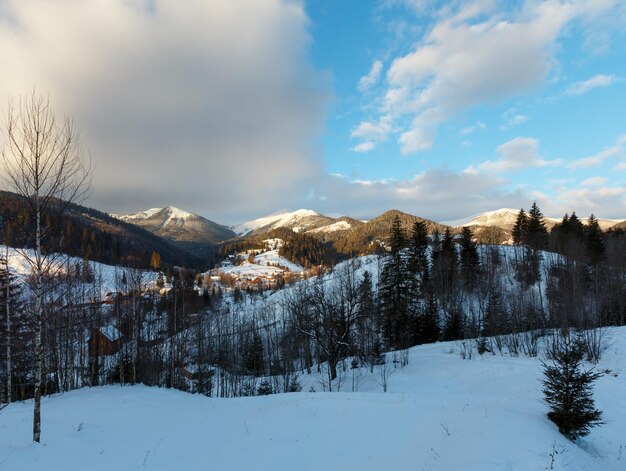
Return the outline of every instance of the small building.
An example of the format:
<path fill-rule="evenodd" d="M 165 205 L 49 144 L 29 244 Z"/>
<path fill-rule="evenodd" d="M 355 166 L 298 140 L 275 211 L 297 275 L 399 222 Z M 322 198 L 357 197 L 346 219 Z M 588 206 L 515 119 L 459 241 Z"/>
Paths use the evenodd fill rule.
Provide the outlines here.
<path fill-rule="evenodd" d="M 105 356 L 112 355 L 118 352 L 121 348 L 122 334 L 114 325 L 106 325 L 92 331 L 88 342 L 89 354 L 90 357 Z"/>

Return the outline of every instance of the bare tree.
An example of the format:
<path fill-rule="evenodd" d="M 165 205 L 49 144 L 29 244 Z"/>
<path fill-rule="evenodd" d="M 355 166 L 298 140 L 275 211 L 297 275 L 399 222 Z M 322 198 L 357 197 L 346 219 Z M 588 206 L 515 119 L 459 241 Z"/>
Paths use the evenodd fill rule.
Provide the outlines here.
<path fill-rule="evenodd" d="M 34 298 L 35 344 L 34 348 L 35 370 L 33 440 L 39 443 L 41 435 L 40 409 L 42 380 L 42 330 L 44 314 L 43 306 L 45 275 L 51 268 L 50 252 L 42 249 L 50 230 L 42 221 L 45 212 L 53 210 L 59 215 L 70 205 L 86 196 L 90 185 L 91 167 L 80 144 L 78 133 L 71 117 L 58 122 L 47 98 L 33 90 L 31 95 L 21 97 L 17 103 L 9 102 L 6 125 L 6 148 L 2 152 L 3 164 L 7 180 L 12 189 L 27 200 L 34 223 L 34 255 L 23 250 L 22 254 L 30 265 L 34 279 L 33 294 Z"/>

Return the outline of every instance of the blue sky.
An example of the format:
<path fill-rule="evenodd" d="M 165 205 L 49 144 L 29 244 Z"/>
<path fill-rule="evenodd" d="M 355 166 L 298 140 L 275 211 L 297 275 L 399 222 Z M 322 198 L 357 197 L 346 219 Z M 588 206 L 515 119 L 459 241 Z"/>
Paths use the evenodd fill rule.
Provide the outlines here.
<path fill-rule="evenodd" d="M 525 26 L 528 32 L 546 35 L 535 47 L 511 47 L 510 60 L 516 62 L 515 52 L 524 54 L 520 60 L 539 63 L 538 71 L 519 83 L 512 77 L 491 78 L 488 69 L 479 70 L 483 75 L 466 79 L 486 82 L 495 89 L 469 104 L 454 105 L 434 127 L 432 141 L 417 145 L 418 149 L 403 149 L 401 137 L 419 112 L 408 112 L 396 118 L 395 129 L 380 139 L 375 132 L 361 136 L 355 132 L 360 124 L 379 120 L 385 113 L 380 102 L 391 88 L 388 74 L 394 62 L 434 44 L 442 56 L 420 81 L 409 86 L 416 95 L 428 89 L 431 80 L 464 81 L 464 77 L 445 77 L 462 71 L 446 70 L 446 61 L 454 54 L 463 55 L 467 61 L 480 60 L 493 67 L 507 67 L 500 62 L 482 58 L 482 51 L 464 50 L 462 44 L 447 45 L 445 35 L 435 42 L 428 35 L 464 8 L 452 2 L 312 1 L 307 2 L 313 40 L 311 58 L 316 67 L 331 71 L 334 95 L 322 140 L 328 172 L 343 175 L 352 180 L 402 180 L 430 169 L 444 168 L 454 172 L 490 172 L 506 180 L 504 184 L 541 199 L 565 198 L 563 204 L 583 202 L 604 191 L 624 196 L 626 176 L 624 151 L 626 131 L 624 108 L 626 104 L 626 37 L 624 33 L 624 11 L 613 23 L 601 17 L 608 4 L 585 2 L 578 4 L 580 12 L 569 12 L 565 18 L 534 28 L 531 24 L 542 22 L 537 5 L 529 2 L 481 2 L 476 15 L 452 24 L 451 33 L 473 24 L 481 45 L 490 49 L 490 41 L 500 39 L 493 31 L 501 23 Z M 537 156 L 509 166 L 495 164 L 508 142 L 512 159 L 521 159 L 529 153 Z M 358 85 L 362 77 L 375 70 L 376 78 L 366 90 Z M 445 94 L 421 108 L 448 106 Z M 596 23 L 585 18 L 594 7 L 598 9 Z M 620 213 L 605 207 L 602 212 L 619 218 Z M 598 162 L 579 160 L 599 156 Z M 566 2 L 554 4 L 566 8 Z M 451 7 L 451 13 L 441 13 Z M 550 34 L 541 30 L 551 28 Z"/>
<path fill-rule="evenodd" d="M 620 219 L 626 216 L 626 2 L 619 0 L 453 0 L 185 0 L 5 0 L 0 3 L 0 112 L 5 115 L 4 103 L 35 88 L 50 95 L 52 106 L 61 114 L 73 115 L 96 167 L 90 205 L 116 214 L 174 205 L 229 225 L 285 209 L 311 208 L 326 214 L 370 218 L 392 208 L 437 220 L 449 220 L 503 207 L 528 207 L 535 199 L 547 215 L 559 216 L 566 212 Z"/>

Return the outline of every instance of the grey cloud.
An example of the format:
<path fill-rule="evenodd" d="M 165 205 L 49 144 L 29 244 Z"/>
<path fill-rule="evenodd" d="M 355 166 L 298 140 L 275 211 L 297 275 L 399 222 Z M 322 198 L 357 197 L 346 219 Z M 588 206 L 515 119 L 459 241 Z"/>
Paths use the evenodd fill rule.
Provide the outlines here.
<path fill-rule="evenodd" d="M 74 115 L 97 166 L 91 204 L 117 213 L 173 203 L 221 221 L 231 222 L 284 205 L 284 197 L 301 192 L 323 173 L 323 162 L 314 143 L 323 126 L 325 105 L 329 97 L 329 80 L 304 60 L 310 41 L 302 2 L 285 0 L 221 2 L 117 1 L 106 0 L 72 1 L 11 0 L 0 5 L 0 96 L 23 94 L 36 83 L 40 91 L 48 91 L 55 108 Z"/>

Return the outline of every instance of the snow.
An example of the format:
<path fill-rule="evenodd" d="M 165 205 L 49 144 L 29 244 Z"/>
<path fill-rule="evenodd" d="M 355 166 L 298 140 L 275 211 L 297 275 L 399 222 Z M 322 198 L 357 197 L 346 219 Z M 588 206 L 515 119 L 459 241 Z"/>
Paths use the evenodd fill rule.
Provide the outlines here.
<path fill-rule="evenodd" d="M 93 283 L 83 283 L 84 285 L 93 287 L 99 289 L 101 299 L 105 299 L 107 293 L 115 292 L 119 290 L 125 268 L 89 261 L 89 265 L 95 279 Z M 9 248 L 8 255 L 9 270 L 24 280 L 32 274 L 32 269 L 27 259 L 28 258 L 34 259 L 34 251 L 30 249 L 24 249 L 18 250 L 14 248 Z M 54 274 L 61 274 L 65 272 L 68 266 L 73 270 L 76 265 L 84 263 L 83 259 L 62 254 L 52 254 L 48 257 L 50 272 Z M 142 270 L 142 284 L 145 289 L 155 289 L 158 277 L 158 273 L 145 270 Z M 6 250 L 6 246 L 0 245 L 0 253 L 4 254 Z"/>
<path fill-rule="evenodd" d="M 483 226 L 512 227 L 515 223 L 519 209 L 503 208 L 498 210 L 481 213 L 467 218 L 443 222 L 445 224 L 454 227 L 472 226 L 477 225 Z M 600 227 L 605 230 L 623 221 L 623 219 L 597 219 Z M 545 219 L 550 225 L 561 222 L 562 218 L 548 217 L 546 215 Z M 588 218 L 581 218 L 581 223 L 588 224 Z"/>
<path fill-rule="evenodd" d="M 0 470 L 108 470 L 114 469 L 181 470 L 353 470 L 413 469 L 420 470 L 550 470 L 550 453 L 556 449 L 554 470 L 618 471 L 626 468 L 625 444 L 626 412 L 622 399 L 626 388 L 626 327 L 613 329 L 611 345 L 597 367 L 599 371 L 611 370 L 595 383 L 596 405 L 604 411 L 606 424 L 592 430 L 589 436 L 574 443 L 561 436 L 554 424 L 547 420 L 541 392 L 541 367 L 538 359 L 488 355 L 464 361 L 454 351 L 458 344 L 444 343 L 415 347 L 409 351 L 409 365 L 390 374 L 388 392 L 384 394 L 373 373 L 360 368 L 358 392 L 305 392 L 233 399 L 217 399 L 170 390 L 140 386 L 112 386 L 88 388 L 42 399 L 42 444 L 31 443 L 32 401 L 12 404 L 0 411 Z M 344 391 L 350 391 L 352 369 L 344 370 Z M 315 385 L 315 374 L 301 378 L 301 383 Z"/>
<path fill-rule="evenodd" d="M 314 233 L 328 233 L 332 232 L 348 230 L 352 227 L 351 224 L 346 221 L 339 221 L 329 225 L 323 226 L 309 231 L 307 232 Z"/>
<path fill-rule="evenodd" d="M 170 222 L 186 221 L 191 218 L 196 216 L 195 214 L 172 206 L 169 206 L 165 208 L 153 208 L 137 213 L 125 215 L 119 215 L 111 214 L 111 216 L 126 222 L 132 222 L 134 221 L 148 219 L 163 211 L 166 211 L 166 217 L 161 225 L 162 228 L 167 227 Z"/>
<path fill-rule="evenodd" d="M 123 215 L 111 214 L 109 215 L 113 217 L 124 221 L 136 219 L 147 219 L 153 216 L 164 209 L 162 208 L 152 208 L 145 211 L 140 212 L 131 214 Z"/>
<path fill-rule="evenodd" d="M 300 265 L 296 264 L 279 255 L 279 250 L 283 243 L 283 239 L 267 239 L 263 241 L 269 250 L 264 251 L 254 250 L 254 264 L 248 261 L 249 253 L 243 252 L 236 255 L 237 258 L 244 261 L 240 265 L 226 264 L 219 269 L 220 272 L 231 275 L 244 280 L 253 280 L 257 278 L 272 278 L 287 271 L 294 273 L 304 273 L 304 268 Z"/>
<path fill-rule="evenodd" d="M 481 213 L 470 217 L 457 220 L 444 222 L 444 224 L 454 227 L 458 227 L 478 225 L 493 226 L 514 225 L 516 219 L 520 209 L 503 208 L 498 210 Z"/>
<path fill-rule="evenodd" d="M 257 229 L 269 226 L 276 228 L 288 226 L 295 224 L 302 219 L 309 217 L 320 216 L 316 211 L 304 209 L 300 209 L 292 212 L 285 212 L 260 218 L 240 224 L 231 228 L 237 235 L 245 235 Z M 294 227 L 294 231 L 298 233 L 297 227 Z"/>
<path fill-rule="evenodd" d="M 115 341 L 121 338 L 121 333 L 115 326 L 111 325 L 107 325 L 105 326 L 104 326 L 99 329 L 101 333 L 105 336 L 111 341 Z"/>

